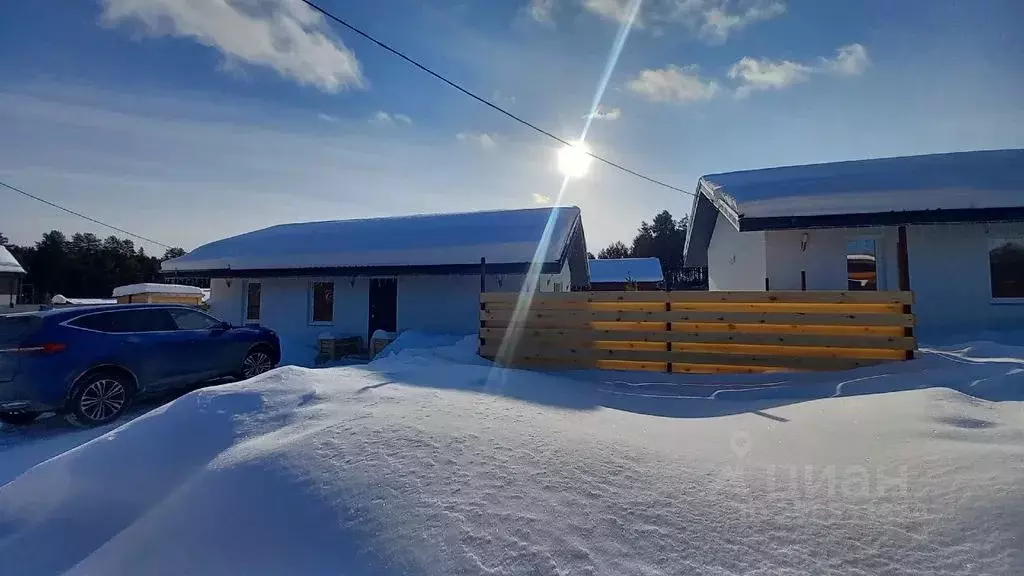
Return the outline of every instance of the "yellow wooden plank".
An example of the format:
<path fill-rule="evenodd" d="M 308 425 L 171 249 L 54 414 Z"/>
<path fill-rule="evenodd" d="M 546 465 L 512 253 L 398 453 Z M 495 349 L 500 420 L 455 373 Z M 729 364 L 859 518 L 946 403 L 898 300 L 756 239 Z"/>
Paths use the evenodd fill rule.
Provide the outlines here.
<path fill-rule="evenodd" d="M 875 304 L 913 304 L 913 292 L 882 291 L 687 291 L 653 292 L 591 292 L 551 293 L 534 293 L 533 301 L 588 302 L 712 302 L 743 303 L 774 302 L 778 303 Z M 517 302 L 519 293 L 494 292 L 481 294 L 481 303 L 500 303 Z"/>
<path fill-rule="evenodd" d="M 796 313 L 818 314 L 823 313 L 854 313 L 858 314 L 879 313 L 903 313 L 903 304 L 858 304 L 753 302 L 749 303 L 723 302 L 655 302 L 651 303 L 566 301 L 555 299 L 536 299 L 525 310 L 538 311 L 564 310 L 569 311 L 664 311 L 666 305 L 671 305 L 671 311 L 747 312 Z M 485 309 L 489 311 L 515 310 L 515 302 L 485 304 Z"/>
<path fill-rule="evenodd" d="M 695 343 L 773 345 L 795 347 L 857 348 L 900 350 L 915 349 L 915 340 L 911 337 L 880 335 L 844 335 L 836 336 L 780 333 L 776 334 L 749 333 L 734 331 L 717 332 L 701 331 L 664 331 L 664 324 L 655 324 L 653 330 L 644 332 L 612 330 L 566 329 L 562 328 L 548 329 L 526 328 L 518 335 L 521 339 L 535 341 L 564 341 L 571 342 L 606 341 L 655 343 L 674 342 L 691 342 Z M 502 339 L 507 335 L 504 328 L 481 328 L 479 337 L 487 339 Z"/>
<path fill-rule="evenodd" d="M 749 354 L 787 356 L 798 356 L 832 358 L 854 358 L 888 360 L 901 360 L 905 359 L 906 350 L 858 348 L 768 345 L 752 344 L 738 344 L 674 342 L 670 345 L 673 351 L 679 351 L 726 354 Z M 648 346 L 658 345 L 653 343 L 636 343 Z M 624 346 L 618 349 L 630 349 Z M 620 344 L 632 344 L 630 343 L 616 343 Z M 651 349 L 639 347 L 638 349 Z M 599 348 L 603 346 L 593 346 Z"/>
<path fill-rule="evenodd" d="M 802 357 L 757 354 L 728 354 L 664 351 L 630 350 L 597 350 L 590 348 L 533 348 L 521 345 L 507 352 L 508 357 L 498 359 L 503 362 L 512 361 L 541 359 L 552 360 L 574 359 L 593 360 L 616 360 L 654 362 L 677 362 L 687 364 L 704 364 L 785 368 L 805 370 L 841 370 L 877 364 L 881 360 L 871 359 Z M 486 343 L 481 349 L 481 355 L 495 355 L 498 347 Z"/>
<path fill-rule="evenodd" d="M 822 325 L 877 326 L 911 326 L 914 322 L 913 314 L 826 314 L 731 312 L 726 313 L 708 312 L 644 311 L 624 312 L 602 311 L 540 311 L 530 310 L 520 315 L 519 319 L 527 326 L 538 323 L 561 323 L 567 326 L 587 324 L 598 321 L 609 322 L 663 322 L 702 323 L 796 325 L 807 324 Z M 482 310 L 481 319 L 488 322 L 510 322 L 514 314 L 508 310 L 491 311 Z"/>

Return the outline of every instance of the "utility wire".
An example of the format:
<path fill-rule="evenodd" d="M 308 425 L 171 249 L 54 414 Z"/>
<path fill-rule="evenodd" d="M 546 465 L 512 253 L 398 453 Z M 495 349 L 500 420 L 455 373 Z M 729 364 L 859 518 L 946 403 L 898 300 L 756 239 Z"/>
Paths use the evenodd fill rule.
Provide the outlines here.
<path fill-rule="evenodd" d="M 124 234 L 150 243 L 168 249 L 173 248 L 171 246 L 151 239 L 128 231 L 75 211 L 29 193 L 19 188 L 0 181 L 0 185 L 6 188 L 42 203 L 79 217 L 94 223 L 114 230 Z"/>
<path fill-rule="evenodd" d="M 566 146 L 574 146 L 570 142 L 518 116 L 496 104 L 478 95 L 436 72 L 401 52 L 333 14 L 310 0 L 300 0 L 311 8 L 342 26 L 401 59 L 454 89 L 509 118 L 542 134 Z M 585 150 L 579 150 L 592 158 L 612 167 L 649 182 L 681 193 L 693 196 L 694 192 L 685 190 L 640 173 L 615 162 L 602 157 Z"/>

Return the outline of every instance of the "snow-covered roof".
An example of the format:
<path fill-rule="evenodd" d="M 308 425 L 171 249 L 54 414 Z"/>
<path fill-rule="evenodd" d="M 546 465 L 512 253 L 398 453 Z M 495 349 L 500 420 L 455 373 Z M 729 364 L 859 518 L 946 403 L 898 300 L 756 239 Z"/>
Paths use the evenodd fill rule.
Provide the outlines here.
<path fill-rule="evenodd" d="M 1024 221 L 1024 149 L 1007 149 L 875 159 L 782 167 L 705 175 L 699 179 L 691 213 L 686 249 L 686 265 L 705 265 L 707 248 L 719 212 L 739 231 L 848 227 L 921 223 Z"/>
<path fill-rule="evenodd" d="M 202 296 L 203 292 L 201 288 L 193 286 L 171 284 L 149 283 L 140 283 L 114 288 L 112 296 L 117 297 L 141 294 L 169 294 L 192 295 Z"/>
<path fill-rule="evenodd" d="M 26 274 L 26 272 L 15 258 L 4 246 L 0 246 L 0 273 L 17 274 Z"/>
<path fill-rule="evenodd" d="M 593 259 L 588 261 L 589 266 L 591 283 L 618 282 L 660 282 L 664 279 L 659 258 L 623 258 L 621 259 Z"/>
<path fill-rule="evenodd" d="M 910 211 L 1023 207 L 1024 203 L 1024 149 L 951 153 L 783 167 L 708 175 L 701 178 L 701 186 L 708 194 L 731 208 L 742 218 L 761 218 Z"/>
<path fill-rule="evenodd" d="M 88 305 L 116 304 L 118 300 L 114 299 L 86 298 L 72 298 L 66 297 L 60 294 L 57 294 L 51 298 L 51 305 L 76 305 L 74 306 Z"/>
<path fill-rule="evenodd" d="M 552 219 L 550 241 L 539 257 L 543 263 L 556 263 L 562 259 L 580 219 L 578 207 L 558 207 L 451 214 L 438 214 L 366 219 L 311 222 L 279 225 L 213 242 L 199 247 L 184 256 L 162 263 L 162 271 L 170 272 L 402 267 L 479 266 L 482 257 L 489 264 L 520 264 L 532 262 L 548 221 Z"/>

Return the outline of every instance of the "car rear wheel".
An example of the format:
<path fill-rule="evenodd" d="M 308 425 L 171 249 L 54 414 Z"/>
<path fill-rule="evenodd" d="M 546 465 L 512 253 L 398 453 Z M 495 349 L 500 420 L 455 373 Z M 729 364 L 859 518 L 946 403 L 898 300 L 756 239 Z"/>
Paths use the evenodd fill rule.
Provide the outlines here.
<path fill-rule="evenodd" d="M 101 372 L 86 377 L 77 384 L 69 402 L 66 418 L 72 424 L 82 427 L 91 427 L 110 423 L 122 416 L 129 406 L 134 395 L 134 387 L 128 378 L 116 372 Z"/>
<path fill-rule="evenodd" d="M 274 367 L 274 359 L 269 350 L 263 347 L 258 347 L 249 351 L 243 359 L 242 366 L 240 374 L 243 379 L 248 379 L 268 371 Z"/>
<path fill-rule="evenodd" d="M 35 421 L 39 414 L 38 412 L 19 412 L 15 413 L 8 413 L 0 414 L 0 422 L 10 425 L 18 426 L 27 425 Z"/>

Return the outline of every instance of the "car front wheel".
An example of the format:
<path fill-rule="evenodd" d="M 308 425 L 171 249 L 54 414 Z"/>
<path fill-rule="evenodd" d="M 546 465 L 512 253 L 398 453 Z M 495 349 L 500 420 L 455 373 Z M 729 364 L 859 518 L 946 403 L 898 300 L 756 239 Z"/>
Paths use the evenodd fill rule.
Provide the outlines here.
<path fill-rule="evenodd" d="M 258 347 L 248 352 L 244 358 L 242 364 L 241 375 L 243 379 L 248 379 L 268 371 L 274 367 L 274 361 L 270 351 L 262 347 Z"/>
<path fill-rule="evenodd" d="M 82 427 L 91 427 L 110 423 L 122 416 L 129 407 L 134 394 L 134 388 L 129 380 L 123 375 L 112 372 L 101 372 L 86 377 L 77 385 L 70 399 L 66 419 L 72 424 Z"/>

